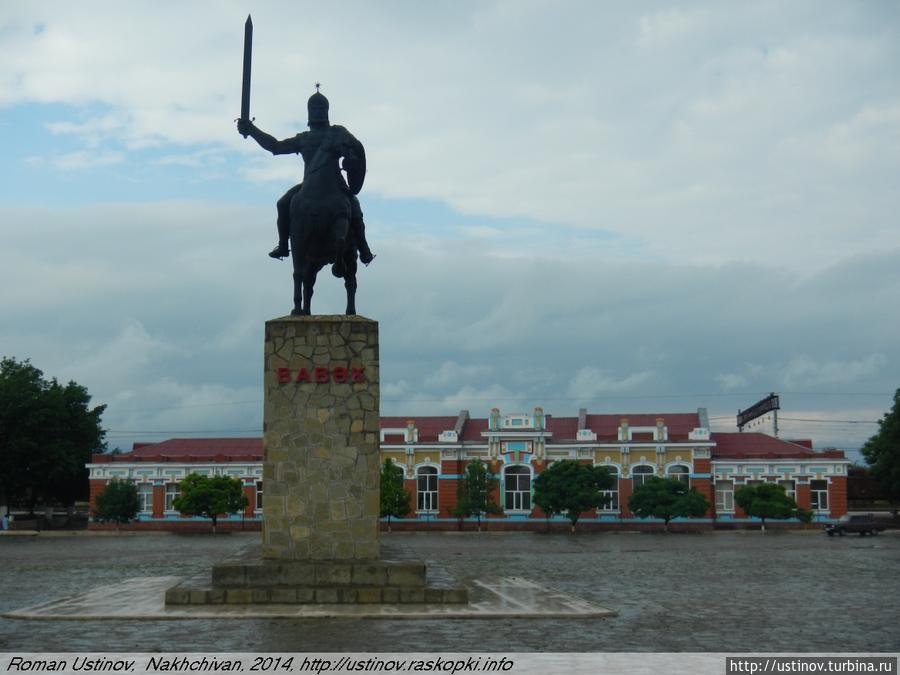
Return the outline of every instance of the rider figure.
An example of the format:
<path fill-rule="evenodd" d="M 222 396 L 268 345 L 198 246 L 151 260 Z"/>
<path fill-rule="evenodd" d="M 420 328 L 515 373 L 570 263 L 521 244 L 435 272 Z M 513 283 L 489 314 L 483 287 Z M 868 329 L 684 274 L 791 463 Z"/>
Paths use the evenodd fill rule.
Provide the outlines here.
<path fill-rule="evenodd" d="M 358 176 L 355 193 L 361 188 L 361 179 L 365 171 L 365 153 L 362 144 L 343 126 L 330 124 L 328 117 L 329 104 L 327 98 L 319 92 L 317 84 L 317 90 L 308 100 L 308 125 L 310 129 L 288 139 L 278 140 L 258 128 L 249 120 L 238 119 L 238 131 L 243 135 L 249 135 L 263 148 L 275 155 L 294 153 L 301 154 L 304 160 L 304 181 L 307 174 L 311 160 L 322 143 L 327 141 L 341 143 L 348 149 L 345 153 L 343 167 L 349 173 Z M 302 182 L 286 192 L 277 202 L 277 213 L 278 245 L 268 254 L 274 258 L 280 259 L 289 256 L 290 221 L 289 210 L 292 198 L 302 188 Z M 374 259 L 365 237 L 365 227 L 359 202 L 353 190 L 345 184 L 342 177 L 340 182 L 344 187 L 351 204 L 350 228 L 354 235 L 361 262 L 367 265 Z"/>

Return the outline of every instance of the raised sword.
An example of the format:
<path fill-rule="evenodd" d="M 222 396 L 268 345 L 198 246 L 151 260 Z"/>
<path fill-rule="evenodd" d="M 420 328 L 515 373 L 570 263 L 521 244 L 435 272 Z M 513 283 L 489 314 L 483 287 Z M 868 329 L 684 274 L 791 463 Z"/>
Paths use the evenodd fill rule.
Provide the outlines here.
<path fill-rule="evenodd" d="M 251 75 L 251 60 L 252 48 L 253 26 L 251 17 L 249 13 L 245 24 L 243 62 L 243 75 L 240 119 L 248 122 L 251 121 L 249 115 L 250 97 Z M 248 134 L 241 134 L 246 138 Z"/>

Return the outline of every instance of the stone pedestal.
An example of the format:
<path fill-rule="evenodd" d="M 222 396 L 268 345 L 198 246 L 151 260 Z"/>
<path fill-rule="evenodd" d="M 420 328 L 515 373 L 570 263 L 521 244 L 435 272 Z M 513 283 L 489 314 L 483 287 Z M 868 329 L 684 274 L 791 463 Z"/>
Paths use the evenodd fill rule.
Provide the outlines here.
<path fill-rule="evenodd" d="M 253 547 L 215 566 L 212 570 L 176 584 L 166 591 L 166 605 L 269 604 L 467 604 L 468 590 L 453 579 L 428 570 L 421 560 L 379 560 L 380 467 L 379 446 L 379 370 L 378 323 L 358 316 L 315 316 L 311 317 L 285 317 L 268 321 L 265 326 L 263 520 L 261 549 Z"/>
<path fill-rule="evenodd" d="M 263 506 L 262 555 L 264 559 L 317 561 L 376 560 L 379 556 L 379 351 L 377 322 L 358 316 L 286 317 L 267 321 L 265 329 L 265 359 Z"/>

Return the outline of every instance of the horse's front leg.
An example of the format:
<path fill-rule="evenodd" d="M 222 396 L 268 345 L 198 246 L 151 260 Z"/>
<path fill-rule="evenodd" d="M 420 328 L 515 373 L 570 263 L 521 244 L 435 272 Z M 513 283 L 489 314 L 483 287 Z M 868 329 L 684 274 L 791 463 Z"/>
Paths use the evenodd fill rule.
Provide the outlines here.
<path fill-rule="evenodd" d="M 294 285 L 293 298 L 294 305 L 290 315 L 295 316 L 304 315 L 302 303 L 303 301 L 303 290 L 304 286 L 303 281 L 304 272 L 302 264 L 295 258 L 294 263 L 293 281 Z"/>
<path fill-rule="evenodd" d="M 308 261 L 304 268 L 304 272 L 302 280 L 303 287 L 302 291 L 303 301 L 301 315 L 311 315 L 311 299 L 313 295 L 315 283 L 318 271 L 321 269 L 322 265 Z"/>
<path fill-rule="evenodd" d="M 291 312 L 292 316 L 309 315 L 308 300 L 304 309 L 305 283 L 306 270 L 310 264 L 306 259 L 304 253 L 304 247 L 300 245 L 300 239 L 298 235 L 299 229 L 299 223 L 292 220 L 291 225 L 290 244 L 293 272 L 294 291 L 293 296 L 294 306 Z"/>
<path fill-rule="evenodd" d="M 357 313 L 355 303 L 355 298 L 357 287 L 356 274 L 349 274 L 345 277 L 345 281 L 344 283 L 347 295 L 346 315 L 354 315 Z"/>

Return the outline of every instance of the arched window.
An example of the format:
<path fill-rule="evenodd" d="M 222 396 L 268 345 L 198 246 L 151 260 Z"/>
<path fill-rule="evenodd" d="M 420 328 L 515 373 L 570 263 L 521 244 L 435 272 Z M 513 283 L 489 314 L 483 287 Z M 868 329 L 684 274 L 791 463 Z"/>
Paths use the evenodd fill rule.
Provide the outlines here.
<path fill-rule="evenodd" d="M 689 467 L 682 465 L 673 465 L 668 468 L 667 473 L 669 478 L 673 478 L 685 483 L 685 484 L 689 484 L 689 475 L 690 471 Z"/>
<path fill-rule="evenodd" d="M 602 507 L 601 511 L 619 511 L 619 495 L 618 484 L 619 472 L 616 466 L 603 465 L 613 479 L 614 483 L 610 489 L 602 491 L 601 494 L 611 499 Z"/>
<path fill-rule="evenodd" d="M 509 511 L 514 510 L 520 510 L 531 511 L 531 473 L 528 467 L 519 465 L 507 467 L 504 473 L 504 496 L 505 510 Z"/>
<path fill-rule="evenodd" d="M 416 475 L 417 495 L 417 511 L 438 511 L 438 469 L 432 466 L 422 466 L 417 469 Z"/>
<path fill-rule="evenodd" d="M 655 471 L 653 467 L 644 465 L 633 467 L 632 472 L 633 488 L 636 489 L 643 485 L 647 480 L 655 474 Z"/>

